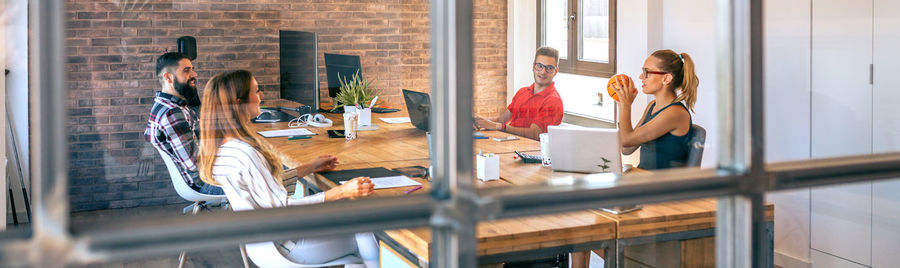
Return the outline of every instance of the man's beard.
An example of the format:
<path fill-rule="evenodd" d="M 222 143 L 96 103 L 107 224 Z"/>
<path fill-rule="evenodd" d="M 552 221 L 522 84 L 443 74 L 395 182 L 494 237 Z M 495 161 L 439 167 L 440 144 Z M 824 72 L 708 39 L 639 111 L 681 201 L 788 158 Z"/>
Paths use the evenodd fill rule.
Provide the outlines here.
<path fill-rule="evenodd" d="M 189 106 L 199 106 L 201 103 L 199 95 L 196 87 L 189 84 L 193 81 L 195 82 L 197 78 L 191 78 L 185 83 L 180 83 L 176 78 L 173 84 L 176 91 L 179 94 L 186 100 Z"/>

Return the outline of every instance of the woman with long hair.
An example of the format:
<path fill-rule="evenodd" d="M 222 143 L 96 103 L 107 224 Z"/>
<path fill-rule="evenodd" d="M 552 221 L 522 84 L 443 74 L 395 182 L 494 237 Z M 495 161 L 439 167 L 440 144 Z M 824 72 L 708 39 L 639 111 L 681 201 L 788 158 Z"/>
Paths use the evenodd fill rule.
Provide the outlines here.
<path fill-rule="evenodd" d="M 631 109 L 636 93 L 634 85 L 619 82 L 615 90 L 619 97 L 619 138 L 626 154 L 630 154 L 640 145 L 640 168 L 650 170 L 685 166 L 689 150 L 687 145 L 692 132 L 692 122 L 691 113 L 697 100 L 697 89 L 699 82 L 692 59 L 687 53 L 677 53 L 671 50 L 659 50 L 654 52 L 645 60 L 640 77 L 642 93 L 655 96 L 655 100 L 649 103 L 637 127 L 633 129 L 631 121 Z"/>
<path fill-rule="evenodd" d="M 239 210 L 248 206 L 252 209 L 269 208 L 327 202 L 347 198 L 365 197 L 373 194 L 374 186 L 369 178 L 358 177 L 328 191 L 299 199 L 294 199 L 289 196 L 281 180 L 283 158 L 257 132 L 250 119 L 260 114 L 259 106 L 262 93 L 256 80 L 249 71 L 235 70 L 216 75 L 206 84 L 200 118 L 200 177 L 206 183 L 222 187 L 231 204 L 245 204 Z M 291 241 L 275 241 L 276 245 L 288 259 L 300 264 L 324 263 L 352 254 L 362 257 L 367 267 L 378 267 L 378 254 L 377 243 L 372 233 L 318 238 L 307 238 Z M 297 176 L 303 176 L 311 172 L 333 169 L 338 163 L 335 156 L 320 156 L 311 162 L 297 167 Z"/>

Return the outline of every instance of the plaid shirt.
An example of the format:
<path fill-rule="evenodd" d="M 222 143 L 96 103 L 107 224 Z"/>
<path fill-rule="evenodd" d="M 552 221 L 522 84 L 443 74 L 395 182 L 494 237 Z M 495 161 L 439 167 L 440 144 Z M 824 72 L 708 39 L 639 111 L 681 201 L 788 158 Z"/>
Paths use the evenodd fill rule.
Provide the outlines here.
<path fill-rule="evenodd" d="M 199 133 L 198 118 L 195 111 L 189 108 L 186 100 L 167 93 L 157 92 L 151 111 L 147 128 L 144 133 L 146 140 L 156 148 L 169 154 L 179 169 L 183 178 L 189 186 L 197 190 L 204 184 L 199 177 L 196 160 L 196 156 L 199 150 Z"/>

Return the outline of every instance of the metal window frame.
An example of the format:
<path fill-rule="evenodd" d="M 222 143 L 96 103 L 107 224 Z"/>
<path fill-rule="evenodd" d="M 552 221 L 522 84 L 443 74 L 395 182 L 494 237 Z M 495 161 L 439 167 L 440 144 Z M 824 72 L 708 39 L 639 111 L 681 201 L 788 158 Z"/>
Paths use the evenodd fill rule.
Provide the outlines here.
<path fill-rule="evenodd" d="M 609 61 L 605 63 L 581 59 L 583 41 L 581 29 L 583 20 L 581 19 L 583 3 L 583 0 L 567 0 L 567 10 L 571 16 L 574 16 L 574 23 L 571 19 L 567 20 L 569 27 L 567 34 L 567 51 L 566 55 L 560 55 L 559 64 L 559 72 L 598 77 L 609 77 L 616 73 L 617 52 L 616 45 L 617 32 L 616 28 L 617 6 L 617 0 L 608 0 L 609 16 L 608 22 L 609 45 L 608 51 Z M 537 0 L 537 29 L 537 48 L 546 45 L 546 11 L 544 7 L 547 0 Z"/>
<path fill-rule="evenodd" d="M 475 252 L 475 224 L 479 221 L 638 203 L 649 203 L 721 196 L 717 221 L 717 265 L 721 267 L 759 267 L 770 261 L 758 230 L 765 227 L 761 215 L 763 194 L 771 191 L 900 177 L 900 153 L 894 153 L 764 164 L 762 72 L 762 0 L 719 0 L 720 38 L 720 97 L 720 120 L 723 130 L 719 167 L 713 170 L 672 170 L 640 175 L 617 176 L 604 174 L 552 179 L 542 184 L 477 190 L 472 186 L 472 139 L 469 127 L 472 119 L 472 69 L 472 0 L 431 0 L 432 12 L 432 73 L 434 102 L 432 129 L 436 145 L 443 153 L 432 158 L 437 170 L 432 195 L 374 199 L 363 202 L 342 202 L 204 216 L 144 219 L 84 226 L 68 226 L 67 159 L 64 125 L 65 119 L 64 26 L 63 1 L 31 0 L 33 48 L 32 82 L 34 99 L 40 102 L 31 114 L 44 119 L 32 126 L 37 136 L 32 153 L 37 162 L 34 166 L 34 225 L 29 229 L 0 232 L 0 259 L 5 265 L 50 267 L 125 259 L 248 242 L 263 241 L 292 236 L 310 236 L 426 226 L 435 228 L 431 267 L 473 267 L 477 260 Z"/>

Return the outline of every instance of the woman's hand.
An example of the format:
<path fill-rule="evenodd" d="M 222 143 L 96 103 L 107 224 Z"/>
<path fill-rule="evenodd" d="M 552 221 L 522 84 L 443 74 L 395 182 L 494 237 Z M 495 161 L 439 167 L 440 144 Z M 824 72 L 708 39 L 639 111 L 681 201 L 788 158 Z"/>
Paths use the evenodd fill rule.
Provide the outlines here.
<path fill-rule="evenodd" d="M 350 180 L 341 185 L 341 191 L 344 198 L 354 199 L 360 197 L 365 197 L 370 195 L 374 193 L 374 184 L 369 177 L 358 177 Z"/>
<path fill-rule="evenodd" d="M 339 163 L 337 157 L 329 155 L 320 155 L 311 163 L 313 168 L 313 172 L 320 172 L 335 169 Z"/>
<path fill-rule="evenodd" d="M 635 87 L 633 83 L 629 83 L 629 81 L 621 76 L 616 77 L 617 81 L 615 85 L 615 90 L 614 90 L 619 98 L 619 102 L 627 107 L 630 107 L 634 100 L 637 92 Z"/>

